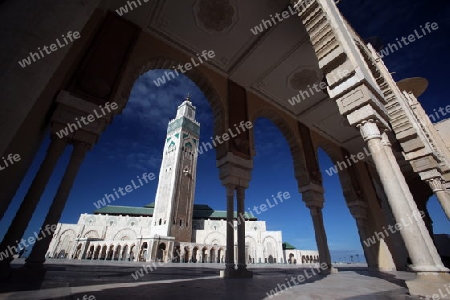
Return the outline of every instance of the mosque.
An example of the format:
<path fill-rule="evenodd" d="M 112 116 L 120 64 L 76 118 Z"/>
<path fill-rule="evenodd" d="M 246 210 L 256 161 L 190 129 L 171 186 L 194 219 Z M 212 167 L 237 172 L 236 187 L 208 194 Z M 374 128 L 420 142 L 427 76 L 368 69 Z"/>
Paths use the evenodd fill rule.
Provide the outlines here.
<path fill-rule="evenodd" d="M 194 204 L 197 165 L 200 130 L 200 125 L 195 119 L 196 109 L 188 97 L 178 108 L 176 118 L 169 121 L 155 202 L 142 207 L 115 206 L 111 205 L 100 207 L 91 214 L 81 214 L 77 224 L 58 223 L 56 231 L 47 253 L 47 257 L 73 259 L 180 262 L 187 263 L 225 263 L 226 243 L 226 226 L 231 226 L 227 222 L 226 211 L 218 211 L 205 204 Z M 288 243 L 282 243 L 282 231 L 266 231 L 266 221 L 259 221 L 250 211 L 238 216 L 235 211 L 233 229 L 237 230 L 238 223 L 245 221 L 246 263 L 318 263 L 318 252 L 297 250 Z M 237 247 L 233 250 L 237 253 Z"/>
<path fill-rule="evenodd" d="M 450 110 L 440 107 L 429 116 L 421 104 L 428 85 L 436 86 L 440 81 L 418 77 L 403 78 L 385 63 L 382 43 L 376 38 L 361 35 L 339 10 L 340 1 L 324 0 L 163 0 L 146 1 L 142 6 L 135 0 L 85 1 L 68 1 L 2 1 L 3 48 L 2 105 L 0 112 L 0 157 L 20 158 L 0 172 L 0 217 L 2 221 L 16 194 L 33 162 L 40 163 L 14 216 L 0 244 L 0 253 L 14 247 L 24 235 L 33 217 L 42 218 L 41 229 L 58 224 L 87 153 L 99 143 L 105 130 L 128 105 L 131 91 L 137 79 L 150 70 L 171 71 L 184 64 L 187 77 L 202 91 L 212 111 L 214 136 L 222 136 L 238 124 L 255 123 L 261 118 L 268 119 L 278 128 L 289 146 L 296 185 L 304 207 L 309 210 L 320 262 L 333 269 L 323 211 L 327 197 L 318 158 L 319 151 L 324 151 L 336 166 L 350 156 L 366 149 L 372 154 L 336 173 L 346 205 L 355 223 L 368 267 L 376 272 L 411 271 L 415 277 L 405 281 L 411 296 L 433 295 L 449 281 L 449 270 L 444 264 L 433 239 L 435 219 L 427 208 L 434 195 L 442 208 L 441 213 L 450 219 L 450 119 L 443 119 Z M 54 237 L 40 233 L 26 260 L 24 270 L 45 268 L 46 256 L 85 259 L 151 259 L 188 261 L 225 261 L 222 271 L 225 278 L 251 277 L 247 262 L 303 262 L 286 243 L 283 249 L 281 232 L 266 232 L 265 223 L 248 214 L 246 222 L 236 222 L 237 215 L 246 217 L 245 192 L 251 184 L 256 148 L 253 130 L 242 131 L 214 148 L 220 183 L 224 187 L 223 199 L 227 204 L 226 214 L 194 203 L 196 156 L 191 150 L 197 148 L 199 124 L 195 122 L 194 109 L 188 100 L 180 108 L 176 119 L 170 122 L 155 204 L 140 208 L 105 206 L 88 215 L 81 215 L 78 224 L 59 224 Z M 81 38 L 24 67 L 16 62 L 35 57 L 43 45 L 49 45 L 68 32 L 79 32 Z M 117 103 L 117 109 L 63 136 L 56 134 L 83 117 L 88 117 L 109 102 Z M 425 216 L 386 238 L 381 238 L 368 248 L 364 241 L 422 210 Z M 17 270 L 11 266 L 13 256 L 0 261 L 0 279 L 9 277 Z M 45 216 L 38 214 L 38 205 L 43 203 L 43 190 L 55 195 Z M 204 51 L 214 50 L 214 57 L 195 67 L 190 64 Z M 49 139 L 45 156 L 38 159 L 38 150 Z M 47 188 L 51 177 L 60 182 L 52 191 Z M 60 161 L 64 151 L 70 151 L 70 161 Z M 375 13 L 368 9 L 364 14 L 369 21 Z M 446 69 L 444 58 L 438 68 L 443 73 Z M 406 57 L 412 48 L 399 50 Z M 156 83 L 148 88 L 151 93 L 158 89 Z M 445 99 L 435 96 L 436 105 Z M 331 226 L 342 221 L 339 215 Z M 64 174 L 55 172 L 63 166 Z"/>

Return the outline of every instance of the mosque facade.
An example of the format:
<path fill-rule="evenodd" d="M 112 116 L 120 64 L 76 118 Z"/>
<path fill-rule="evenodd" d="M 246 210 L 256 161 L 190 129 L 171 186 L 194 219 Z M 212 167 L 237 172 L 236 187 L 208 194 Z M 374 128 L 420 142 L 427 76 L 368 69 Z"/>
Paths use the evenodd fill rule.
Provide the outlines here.
<path fill-rule="evenodd" d="M 48 258 L 129 261 L 152 261 L 194 263 L 225 263 L 226 243 L 226 227 L 232 224 L 227 223 L 226 211 L 213 210 L 209 205 L 194 204 L 200 125 L 195 119 L 196 109 L 188 97 L 178 108 L 176 118 L 170 121 L 168 126 L 155 201 L 143 207 L 116 206 L 110 205 L 100 207 L 91 214 L 81 214 L 77 224 L 58 223 L 56 231 L 47 253 Z M 282 243 L 282 231 L 267 231 L 266 222 L 258 220 L 250 211 L 239 217 L 235 211 L 235 219 L 232 225 L 236 231 L 239 222 L 245 222 L 246 260 L 247 264 L 264 263 L 318 263 L 318 251 L 302 251 Z"/>

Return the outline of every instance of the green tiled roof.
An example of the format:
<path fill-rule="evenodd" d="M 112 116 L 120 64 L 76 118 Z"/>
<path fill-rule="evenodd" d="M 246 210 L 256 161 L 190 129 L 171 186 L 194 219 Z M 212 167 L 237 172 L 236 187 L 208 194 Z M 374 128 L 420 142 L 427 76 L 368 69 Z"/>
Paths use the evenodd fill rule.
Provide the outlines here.
<path fill-rule="evenodd" d="M 117 206 L 113 206 L 110 205 L 103 207 L 94 211 L 94 214 L 99 214 L 120 215 L 124 215 L 143 216 L 152 216 L 154 208 L 143 207 L 139 207 Z"/>
<path fill-rule="evenodd" d="M 109 205 L 101 208 L 94 211 L 94 214 L 124 215 L 143 216 L 153 216 L 153 214 L 155 203 L 151 203 L 141 207 L 117 206 L 113 206 Z M 193 219 L 226 219 L 226 211 L 219 211 L 212 209 L 209 205 L 201 204 L 194 204 Z M 245 219 L 256 221 L 257 219 L 253 214 L 246 212 L 244 213 Z M 234 212 L 234 218 L 237 218 L 237 212 Z"/>
<path fill-rule="evenodd" d="M 283 242 L 285 243 L 282 243 L 282 249 L 285 250 L 293 250 L 297 248 L 293 246 L 289 243 L 287 242 Z"/>

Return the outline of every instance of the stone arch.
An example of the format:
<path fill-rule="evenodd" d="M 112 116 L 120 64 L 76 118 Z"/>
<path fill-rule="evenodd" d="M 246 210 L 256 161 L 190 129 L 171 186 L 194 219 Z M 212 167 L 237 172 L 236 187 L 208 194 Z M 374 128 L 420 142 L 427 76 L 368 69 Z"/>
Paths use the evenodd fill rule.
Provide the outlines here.
<path fill-rule="evenodd" d="M 139 259 L 139 261 L 146 261 L 146 258 L 148 254 L 148 242 L 143 242 L 140 248 Z"/>
<path fill-rule="evenodd" d="M 114 251 L 113 261 L 114 260 L 120 260 L 121 249 L 122 249 L 121 245 L 119 245 L 121 244 L 117 245 Z"/>
<path fill-rule="evenodd" d="M 207 246 L 203 246 L 205 247 L 202 247 L 201 252 L 201 263 L 205 263 L 208 262 L 209 256 L 209 250 Z"/>
<path fill-rule="evenodd" d="M 158 245 L 156 259 L 158 261 L 164 262 L 165 260 L 166 249 L 168 248 L 164 242 L 162 242 Z"/>
<path fill-rule="evenodd" d="M 100 256 L 99 259 L 104 260 L 106 259 L 107 255 L 107 245 L 103 245 L 101 248 Z"/>
<path fill-rule="evenodd" d="M 255 239 L 251 236 L 247 235 L 245 238 L 245 245 L 248 246 L 248 253 L 246 259 L 247 261 L 251 263 L 255 263 L 257 260 L 256 255 L 257 257 L 257 252 L 256 254 L 257 248 L 257 243 Z"/>
<path fill-rule="evenodd" d="M 119 231 L 115 234 L 113 239 L 114 241 L 131 240 L 135 240 L 137 235 L 136 235 L 135 231 L 132 230 L 128 228 L 126 228 Z"/>
<path fill-rule="evenodd" d="M 335 165 L 340 161 L 344 161 L 344 156 L 342 152 L 340 147 L 332 143 L 321 138 L 322 139 L 318 139 L 314 142 L 315 152 L 317 157 L 319 149 L 321 149 L 325 152 Z M 344 195 L 346 199 L 353 198 L 353 187 L 351 181 L 350 175 L 348 169 L 339 170 L 337 174 L 339 179 Z"/>
<path fill-rule="evenodd" d="M 360 215 L 364 215 L 367 222 L 366 224 L 370 224 L 374 220 L 369 210 L 369 203 L 364 191 L 362 183 L 358 183 L 356 187 L 354 185 L 352 181 L 352 176 L 358 182 L 358 175 L 356 169 L 354 174 L 352 175 L 349 167 L 339 170 L 334 176 L 338 176 L 344 199 L 349 210 L 356 223 L 359 224 L 355 216 L 355 212 Z M 339 161 L 345 161 L 345 155 L 340 147 L 321 137 L 316 137 L 314 140 L 314 144 L 316 155 L 321 148 L 336 166 Z M 372 247 L 363 253 L 367 262 L 373 262 L 371 251 L 374 251 L 375 247 Z M 365 241 L 368 237 L 363 234 L 357 225 L 357 231 L 361 241 Z M 361 243 L 362 250 L 366 250 L 365 246 Z M 351 166 L 354 165 L 353 161 Z"/>
<path fill-rule="evenodd" d="M 219 263 L 223 263 L 224 261 L 226 251 L 225 250 L 223 247 L 220 247 L 217 252 L 218 252 L 217 255 L 217 262 Z"/>
<path fill-rule="evenodd" d="M 190 258 L 191 250 L 189 246 L 184 246 L 184 254 L 183 259 L 185 263 L 191 262 L 189 260 Z"/>
<path fill-rule="evenodd" d="M 181 260 L 181 247 L 178 245 L 173 248 L 172 258 L 171 261 L 174 262 L 180 262 Z"/>
<path fill-rule="evenodd" d="M 127 260 L 128 258 L 128 251 L 129 247 L 128 244 L 124 244 L 122 249 L 121 260 Z"/>
<path fill-rule="evenodd" d="M 225 245 L 226 243 L 226 238 L 224 234 L 216 231 L 215 232 L 209 233 L 205 238 L 203 244 L 210 245 L 216 244 L 221 245 Z"/>
<path fill-rule="evenodd" d="M 81 252 L 83 245 L 82 243 L 79 243 L 74 251 L 73 257 L 74 259 L 78 259 L 81 253 Z"/>
<path fill-rule="evenodd" d="M 95 251 L 95 247 L 94 245 L 90 245 L 87 252 L 86 257 L 86 259 L 92 259 Z"/>
<path fill-rule="evenodd" d="M 335 164 L 343 159 L 343 156 L 340 147 L 325 139 L 321 137 L 317 137 L 317 135 L 313 134 L 313 141 L 314 149 L 317 156 L 317 154 L 320 147 L 330 158 L 334 164 Z"/>
<path fill-rule="evenodd" d="M 75 231 L 71 229 L 67 229 L 60 234 L 54 255 L 54 257 L 61 258 L 66 258 L 67 255 L 71 249 L 75 241 L 76 235 Z"/>
<path fill-rule="evenodd" d="M 134 260 L 136 256 L 136 250 L 137 248 L 135 244 L 134 243 L 130 245 L 129 255 L 129 259 L 130 261 L 134 261 Z"/>
<path fill-rule="evenodd" d="M 276 239 L 272 236 L 267 236 L 263 239 L 264 253 L 264 258 L 266 263 L 273 263 L 277 261 L 277 252 L 276 250 L 277 246 Z"/>
<path fill-rule="evenodd" d="M 199 248 L 200 247 L 196 246 L 192 249 L 192 257 L 191 259 L 193 263 L 195 263 L 199 260 L 197 258 L 198 254 Z"/>
<path fill-rule="evenodd" d="M 100 236 L 96 230 L 91 230 L 89 231 L 84 234 L 84 238 L 87 238 L 98 239 Z"/>
<path fill-rule="evenodd" d="M 303 154 L 303 148 L 301 140 L 297 129 L 292 128 L 292 127 L 280 114 L 269 108 L 262 108 L 250 113 L 249 118 L 254 125 L 258 118 L 265 118 L 271 121 L 280 131 L 286 140 L 288 144 L 291 154 L 293 162 L 294 167 L 295 177 L 306 184 L 307 180 L 307 169 L 305 161 Z M 252 153 L 255 148 L 254 139 L 254 130 L 250 130 Z"/>
<path fill-rule="evenodd" d="M 289 252 L 288 258 L 288 262 L 289 264 L 293 264 L 296 263 L 295 255 L 291 252 L 290 254 Z"/>
<path fill-rule="evenodd" d="M 94 252 L 93 259 L 99 259 L 100 254 L 102 247 L 99 245 L 98 244 L 95 248 Z"/>
<path fill-rule="evenodd" d="M 159 69 L 171 69 L 184 62 L 165 57 L 151 57 L 146 59 L 143 61 L 136 61 L 129 64 L 123 76 L 117 92 L 114 101 L 118 103 L 122 110 L 124 109 L 128 101 L 132 89 L 136 81 L 140 76 L 149 71 Z M 203 93 L 210 105 L 214 118 L 214 135 L 221 135 L 226 129 L 227 120 L 228 118 L 225 112 L 224 102 L 221 101 L 219 94 L 203 73 L 197 68 L 193 68 L 185 73 L 184 75 L 194 82 Z"/>

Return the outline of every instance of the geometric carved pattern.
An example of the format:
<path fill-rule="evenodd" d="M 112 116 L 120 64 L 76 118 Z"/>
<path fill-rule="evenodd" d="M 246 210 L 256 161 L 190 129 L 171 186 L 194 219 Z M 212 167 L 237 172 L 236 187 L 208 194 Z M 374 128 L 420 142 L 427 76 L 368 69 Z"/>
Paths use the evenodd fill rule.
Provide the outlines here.
<path fill-rule="evenodd" d="M 99 237 L 99 236 L 98 232 L 94 230 L 91 230 L 87 232 L 84 236 L 84 238 L 93 238 L 98 239 Z"/>
<path fill-rule="evenodd" d="M 129 229 L 123 229 L 116 233 L 116 234 L 113 239 L 114 241 L 119 240 L 135 240 L 136 238 L 136 234 L 133 230 Z"/>
<path fill-rule="evenodd" d="M 295 91 L 303 91 L 308 89 L 308 86 L 312 86 L 312 85 L 320 80 L 319 75 L 317 71 L 313 69 L 303 69 L 301 70 L 296 72 L 290 75 L 288 79 L 289 85 L 289 87 Z"/>
<path fill-rule="evenodd" d="M 217 244 L 221 246 L 226 244 L 226 239 L 224 234 L 217 232 L 211 232 L 206 238 L 205 236 L 204 244 L 210 245 L 213 244 Z M 214 242 L 214 243 L 211 242 L 215 241 Z"/>
<path fill-rule="evenodd" d="M 196 17 L 197 25 L 202 29 L 208 33 L 213 34 L 221 33 L 227 29 L 229 30 L 235 22 L 237 14 L 235 9 L 232 5 L 229 0 L 198 0 L 194 6 L 194 16 Z"/>

